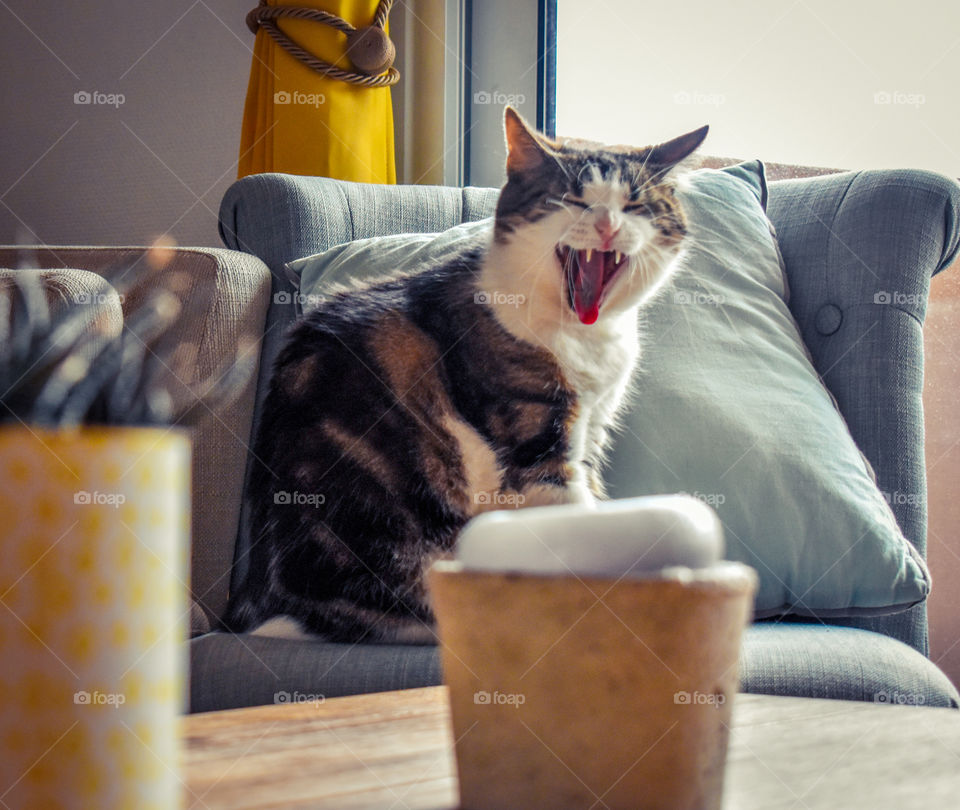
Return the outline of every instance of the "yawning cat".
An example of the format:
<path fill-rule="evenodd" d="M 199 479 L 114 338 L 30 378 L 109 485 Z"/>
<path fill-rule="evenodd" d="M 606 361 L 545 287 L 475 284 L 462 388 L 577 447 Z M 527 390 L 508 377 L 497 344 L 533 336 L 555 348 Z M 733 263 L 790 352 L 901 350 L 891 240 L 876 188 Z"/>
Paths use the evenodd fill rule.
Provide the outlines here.
<path fill-rule="evenodd" d="M 256 461 L 248 490 L 253 526 L 249 578 L 232 598 L 224 624 L 228 630 L 274 635 L 312 634 L 331 641 L 434 642 L 433 620 L 422 574 L 433 559 L 450 552 L 462 525 L 483 509 L 575 502 L 588 504 L 603 493 L 599 470 L 612 426 L 639 354 L 637 311 L 675 268 L 686 230 L 671 171 L 701 144 L 707 126 L 651 148 L 613 147 L 572 139 L 549 139 L 533 131 L 514 110 L 506 108 L 507 181 L 500 194 L 491 238 L 445 264 L 334 296 L 296 325 L 277 361 L 255 448 Z M 288 492 L 314 493 L 314 497 L 291 503 Z"/>

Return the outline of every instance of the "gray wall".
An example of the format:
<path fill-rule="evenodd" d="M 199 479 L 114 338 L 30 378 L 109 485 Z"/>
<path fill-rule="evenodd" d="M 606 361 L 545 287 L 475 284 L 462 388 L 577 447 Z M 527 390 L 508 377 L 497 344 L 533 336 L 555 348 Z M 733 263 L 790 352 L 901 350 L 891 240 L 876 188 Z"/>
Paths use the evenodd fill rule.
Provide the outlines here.
<path fill-rule="evenodd" d="M 181 245 L 219 245 L 216 211 L 225 188 L 235 179 L 241 121 L 254 38 L 243 21 L 256 0 L 97 0 L 87 3 L 46 0 L 1 0 L 0 17 L 0 243 L 35 240 L 48 244 L 143 244 L 167 232 Z M 81 91 L 124 95 L 122 105 L 74 104 L 74 94 Z"/>
<path fill-rule="evenodd" d="M 865 169 L 913 166 L 960 177 L 960 123 L 957 72 L 960 2 L 939 0 L 805 0 L 791 3 L 751 0 L 723 3 L 704 0 L 684 4 L 605 0 L 599 14 L 595 4 L 572 0 L 558 0 L 557 85 L 557 132 L 606 142 L 646 145 L 707 124 L 711 126 L 703 153 L 813 166 Z M 604 43 L 590 59 L 584 52 L 584 43 Z"/>

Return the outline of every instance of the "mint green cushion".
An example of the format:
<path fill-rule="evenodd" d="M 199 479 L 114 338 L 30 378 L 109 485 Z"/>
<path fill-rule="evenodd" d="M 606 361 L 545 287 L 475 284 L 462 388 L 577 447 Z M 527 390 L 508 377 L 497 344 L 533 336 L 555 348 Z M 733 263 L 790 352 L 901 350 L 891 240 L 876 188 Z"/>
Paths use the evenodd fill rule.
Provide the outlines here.
<path fill-rule="evenodd" d="M 645 346 L 630 402 L 605 475 L 612 498 L 686 491 L 715 507 L 726 529 L 727 557 L 754 565 L 761 579 L 755 606 L 758 617 L 787 613 L 825 617 L 890 613 L 923 601 L 929 590 L 929 576 L 922 558 L 904 538 L 831 397 L 816 374 L 786 303 L 788 292 L 776 242 L 763 209 L 766 188 L 762 164 L 755 161 L 720 171 L 702 170 L 689 175 L 679 192 L 688 214 L 691 233 L 687 258 L 672 284 L 647 307 L 641 319 Z M 439 235 L 399 235 L 351 242 L 287 265 L 300 279 L 305 308 L 336 284 L 375 279 L 397 271 L 414 271 L 428 261 L 441 260 L 486 233 L 491 221 L 465 224 Z"/>

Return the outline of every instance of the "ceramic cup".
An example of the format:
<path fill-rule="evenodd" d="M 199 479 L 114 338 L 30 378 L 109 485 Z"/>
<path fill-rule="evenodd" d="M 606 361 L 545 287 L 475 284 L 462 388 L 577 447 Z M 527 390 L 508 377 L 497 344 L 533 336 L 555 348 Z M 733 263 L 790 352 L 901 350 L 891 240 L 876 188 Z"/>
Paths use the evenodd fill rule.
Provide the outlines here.
<path fill-rule="evenodd" d="M 0 716 L 0 806 L 23 808 L 127 808 L 167 810 L 181 806 L 181 786 L 178 776 L 178 717 L 184 703 L 186 616 L 186 561 L 189 526 L 190 445 L 182 433 L 155 429 L 111 428 L 58 431 L 13 427 L 0 429 L 0 651 L 0 692 L 4 704 Z"/>
<path fill-rule="evenodd" d="M 702 569 L 671 569 L 637 578 L 609 578 L 466 571 L 459 562 L 443 561 L 430 568 L 429 581 L 440 634 L 444 675 L 449 688 L 462 807 L 468 810 L 607 807 L 652 810 L 713 810 L 720 807 L 732 701 L 738 685 L 737 663 L 743 630 L 751 614 L 757 574 L 750 568 L 736 563 L 718 563 Z"/>

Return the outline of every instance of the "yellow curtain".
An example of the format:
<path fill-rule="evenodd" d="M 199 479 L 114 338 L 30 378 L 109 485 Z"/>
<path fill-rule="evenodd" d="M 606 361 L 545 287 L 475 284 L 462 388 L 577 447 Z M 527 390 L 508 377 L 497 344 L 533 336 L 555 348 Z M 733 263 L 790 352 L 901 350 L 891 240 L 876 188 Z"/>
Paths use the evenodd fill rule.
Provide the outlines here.
<path fill-rule="evenodd" d="M 367 88 L 324 77 L 288 54 L 262 29 L 257 32 L 243 119 L 238 177 L 263 171 L 322 176 L 361 182 L 396 183 L 392 107 L 389 87 Z M 285 18 L 275 21 L 283 33 L 312 54 L 343 69 L 353 70 L 346 56 L 346 35 L 324 23 Z M 378 4 L 377 0 L 267 0 L 270 6 L 287 4 L 319 9 L 336 14 L 358 29 L 371 24 Z"/>

